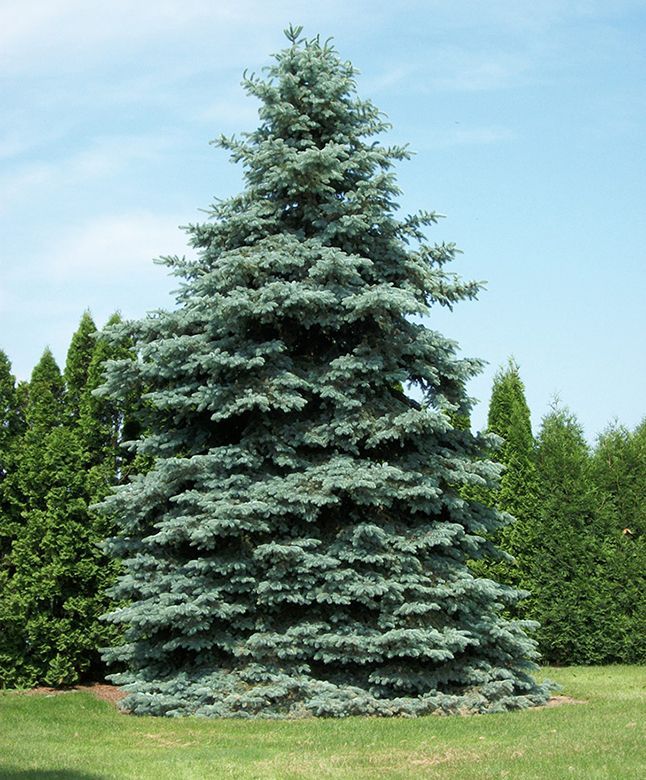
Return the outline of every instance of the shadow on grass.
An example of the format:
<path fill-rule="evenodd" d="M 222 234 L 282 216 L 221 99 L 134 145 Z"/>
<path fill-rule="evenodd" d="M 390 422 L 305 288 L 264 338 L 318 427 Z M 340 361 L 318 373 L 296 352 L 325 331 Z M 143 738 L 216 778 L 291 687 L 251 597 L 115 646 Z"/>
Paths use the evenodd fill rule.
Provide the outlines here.
<path fill-rule="evenodd" d="M 5 766 L 0 764 L 0 778 L 10 780 L 15 778 L 17 780 L 103 780 L 104 776 L 102 775 L 80 771 L 63 769 L 51 770 L 23 770 Z"/>

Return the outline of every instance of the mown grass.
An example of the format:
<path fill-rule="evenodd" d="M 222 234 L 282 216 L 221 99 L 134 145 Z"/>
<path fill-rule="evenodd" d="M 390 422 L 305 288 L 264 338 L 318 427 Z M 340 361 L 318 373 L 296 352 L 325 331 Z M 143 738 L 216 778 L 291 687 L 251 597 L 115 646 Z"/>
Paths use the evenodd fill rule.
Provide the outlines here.
<path fill-rule="evenodd" d="M 343 720 L 251 721 L 176 719 L 125 716 L 88 693 L 74 692 L 53 696 L 28 696 L 7 692 L 0 695 L 0 777 L 27 780 L 106 780 L 110 778 L 146 780 L 221 778 L 290 780 L 298 778 L 452 778 L 456 780 L 585 778 L 598 779 L 646 778 L 644 726 L 646 719 L 646 671 L 644 667 L 606 667 L 546 669 L 544 675 L 562 684 L 564 693 L 586 703 L 497 715 L 457 718 L 382 719 L 352 718 Z"/>

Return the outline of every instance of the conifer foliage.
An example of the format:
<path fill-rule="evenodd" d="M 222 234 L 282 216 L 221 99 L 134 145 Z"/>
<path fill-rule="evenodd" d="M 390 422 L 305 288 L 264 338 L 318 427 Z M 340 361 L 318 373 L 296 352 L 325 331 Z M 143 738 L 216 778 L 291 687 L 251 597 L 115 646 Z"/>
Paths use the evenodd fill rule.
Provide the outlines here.
<path fill-rule="evenodd" d="M 55 648 L 59 626 L 52 625 L 48 615 L 58 589 L 56 565 L 50 567 L 58 555 L 59 540 L 56 533 L 66 513 L 70 492 L 82 477 L 78 472 L 78 450 L 63 430 L 64 408 L 64 385 L 62 375 L 51 352 L 48 348 L 32 372 L 25 411 L 26 430 L 21 445 L 20 459 L 13 477 L 13 499 L 20 506 L 20 523 L 16 524 L 4 564 L 6 580 L 0 596 L 0 679 L 3 685 L 32 685 L 49 675 L 51 663 L 58 654 Z"/>
<path fill-rule="evenodd" d="M 86 370 L 85 383 L 78 403 L 78 432 L 86 453 L 86 489 L 89 501 L 93 503 L 102 500 L 114 485 L 127 480 L 129 474 L 138 467 L 141 471 L 144 465 L 141 461 L 135 463 L 135 458 L 121 446 L 124 440 L 130 440 L 138 435 L 139 430 L 133 411 L 139 404 L 139 398 L 125 395 L 124 403 L 118 404 L 96 392 L 103 385 L 106 366 L 109 361 L 131 357 L 129 343 L 115 344 L 101 334 L 96 339 Z M 115 313 L 111 316 L 106 325 L 108 329 L 119 325 L 122 321 L 120 315 Z M 102 525 L 101 516 L 93 515 L 93 521 Z M 99 536 L 101 540 L 108 536 L 107 532 Z"/>
<path fill-rule="evenodd" d="M 596 614 L 603 619 L 603 635 L 595 637 L 594 654 L 588 662 L 642 663 L 646 661 L 646 524 L 646 419 L 632 431 L 615 424 L 611 426 L 600 436 L 592 458 L 592 480 L 595 491 L 599 558 L 601 569 L 594 608 Z"/>
<path fill-rule="evenodd" d="M 540 622 L 538 636 L 542 652 L 548 661 L 558 663 L 595 663 L 595 653 L 602 652 L 599 639 L 603 632 L 603 617 L 598 608 L 598 598 L 603 577 L 598 562 L 601 550 L 601 540 L 597 532 L 595 513 L 596 500 L 590 477 L 590 453 L 580 425 L 574 415 L 557 404 L 544 419 L 538 436 L 537 461 L 540 487 L 534 546 L 528 568 L 531 595 L 528 601 L 532 616 Z"/>
<path fill-rule="evenodd" d="M 19 443 L 24 422 L 21 398 L 23 388 L 16 384 L 16 380 L 11 371 L 11 364 L 5 353 L 0 350 L 0 594 L 7 574 L 6 567 L 6 557 L 20 522 L 20 507 L 16 499 L 16 473 L 19 456 Z"/>
<path fill-rule="evenodd" d="M 137 359 L 113 362 L 104 391 L 113 398 L 140 391 L 147 401 L 147 432 L 137 443 L 138 452 L 155 460 L 152 468 L 109 496 L 103 507 L 121 529 L 108 545 L 114 557 L 124 557 L 124 570 L 113 595 L 130 603 L 113 612 L 110 620 L 125 626 L 126 643 L 113 647 L 108 657 L 126 668 L 112 678 L 131 692 L 125 703 L 136 713 L 229 716 L 380 715 L 499 710 L 543 702 L 547 692 L 532 679 L 534 647 L 522 624 L 504 619 L 500 610 L 515 592 L 469 573 L 466 560 L 491 550 L 482 536 L 501 522 L 497 512 L 460 498 L 461 486 L 492 480 L 498 469 L 483 458 L 487 439 L 452 427 L 451 415 L 469 413 L 465 384 L 480 363 L 456 358 L 453 344 L 412 317 L 475 295 L 478 285 L 463 282 L 444 269 L 456 252 L 452 245 L 428 245 L 423 230 L 437 220 L 431 212 L 397 219 L 393 164 L 408 157 L 405 148 L 381 146 L 374 138 L 388 127 L 375 107 L 355 96 L 354 69 L 329 44 L 299 39 L 300 29 L 288 30 L 289 47 L 277 55 L 265 78 L 245 78 L 245 90 L 260 100 L 260 127 L 242 139 L 222 138 L 217 142 L 244 166 L 246 189 L 213 207 L 210 222 L 188 228 L 200 258 L 194 263 L 168 257 L 167 263 L 182 280 L 177 308 L 112 331 L 115 342 L 127 332 L 135 337 Z M 421 406 L 408 400 L 399 383 L 417 385 L 426 400 Z"/>
<path fill-rule="evenodd" d="M 117 564 L 100 551 L 99 544 L 112 530 L 104 518 L 89 510 L 88 503 L 102 498 L 117 480 L 115 461 L 122 425 L 112 403 L 93 400 L 92 391 L 100 384 L 106 359 L 123 356 L 124 350 L 115 351 L 101 338 L 96 338 L 96 327 L 87 312 L 72 339 L 63 377 L 50 350 L 46 350 L 34 370 L 28 388 L 23 435 L 11 451 L 9 473 L 0 486 L 1 507 L 12 522 L 3 523 L 3 558 L 0 573 L 0 687 L 30 686 L 40 683 L 59 685 L 102 676 L 99 648 L 116 640 L 116 630 L 99 619 L 111 606 L 105 592 L 116 576 Z"/>
<path fill-rule="evenodd" d="M 80 415 L 81 400 L 86 390 L 89 368 L 96 345 L 96 326 L 89 312 L 85 311 L 77 329 L 73 336 L 68 350 L 64 374 L 66 405 L 69 419 L 73 422 L 78 422 Z"/>
<path fill-rule="evenodd" d="M 499 510 L 512 516 L 515 520 L 504 527 L 495 535 L 494 540 L 504 551 L 512 556 L 514 560 L 488 563 L 484 568 L 488 575 L 500 582 L 524 589 L 531 588 L 531 582 L 528 576 L 530 561 L 537 541 L 535 537 L 538 496 L 538 481 L 536 469 L 535 441 L 532 435 L 530 413 L 525 396 L 525 390 L 516 361 L 510 359 L 508 365 L 497 373 L 494 379 L 488 417 L 488 430 L 502 438 L 502 445 L 496 454 L 505 468 L 497 488 L 489 493 L 489 498 Z M 515 609 L 524 611 L 526 602 L 520 600 Z"/>

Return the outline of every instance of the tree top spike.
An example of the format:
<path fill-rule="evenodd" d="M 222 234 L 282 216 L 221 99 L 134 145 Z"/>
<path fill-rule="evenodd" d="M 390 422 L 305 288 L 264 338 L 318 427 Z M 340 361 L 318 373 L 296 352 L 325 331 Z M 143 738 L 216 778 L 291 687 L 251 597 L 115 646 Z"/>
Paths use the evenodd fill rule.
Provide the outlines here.
<path fill-rule="evenodd" d="M 293 26 L 295 25 L 290 24 L 289 27 L 284 30 L 285 35 L 292 44 L 296 44 L 303 29 L 302 25 Z"/>

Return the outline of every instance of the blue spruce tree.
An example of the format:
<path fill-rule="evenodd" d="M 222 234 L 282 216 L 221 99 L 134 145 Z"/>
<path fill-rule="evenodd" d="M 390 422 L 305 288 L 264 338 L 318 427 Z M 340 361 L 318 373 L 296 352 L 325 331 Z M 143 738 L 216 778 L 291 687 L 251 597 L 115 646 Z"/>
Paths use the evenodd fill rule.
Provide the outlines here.
<path fill-rule="evenodd" d="M 484 537 L 502 522 L 496 511 L 460 497 L 463 486 L 491 484 L 499 469 L 486 459 L 487 439 L 453 427 L 450 420 L 470 410 L 464 383 L 479 370 L 479 361 L 458 359 L 453 343 L 418 321 L 432 307 L 474 297 L 479 286 L 463 282 L 444 268 L 457 251 L 452 244 L 428 245 L 423 231 L 437 220 L 432 212 L 397 218 L 394 162 L 409 158 L 405 148 L 383 146 L 373 139 L 388 127 L 376 107 L 355 95 L 355 70 L 326 43 L 300 40 L 300 29 L 289 29 L 290 47 L 278 54 L 263 78 L 244 78 L 245 89 L 260 101 L 260 127 L 249 135 L 218 140 L 244 168 L 246 187 L 241 194 L 214 205 L 209 222 L 187 228 L 199 260 L 166 259 L 181 282 L 176 308 L 112 330 L 113 340 L 133 336 L 137 358 L 114 361 L 102 392 L 115 399 L 134 393 L 145 398 L 144 434 L 132 445 L 153 467 L 116 490 L 102 505 L 120 529 L 107 547 L 125 566 L 112 595 L 124 604 L 109 617 L 125 629 L 125 641 L 106 655 L 123 669 L 112 677 L 131 692 L 124 704 L 137 714 L 225 716 L 382 715 L 497 711 L 544 702 L 548 691 L 532 679 L 534 648 L 523 623 L 504 619 L 502 610 L 516 592 L 470 572 L 466 560 L 494 552 Z M 412 402 L 401 388 L 413 386 L 423 395 L 423 404 Z"/>

